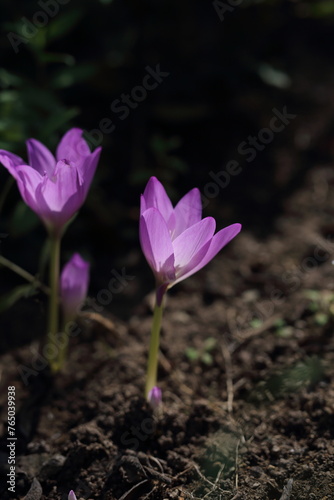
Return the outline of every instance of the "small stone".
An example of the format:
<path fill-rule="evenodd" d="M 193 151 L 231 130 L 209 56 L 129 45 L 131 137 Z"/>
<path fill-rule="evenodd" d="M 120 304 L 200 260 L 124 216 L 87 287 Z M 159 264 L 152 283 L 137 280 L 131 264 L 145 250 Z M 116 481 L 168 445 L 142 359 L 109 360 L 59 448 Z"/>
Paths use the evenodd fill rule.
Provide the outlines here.
<path fill-rule="evenodd" d="M 43 492 L 41 485 L 37 479 L 35 477 L 32 482 L 31 486 L 27 494 L 24 498 L 24 500 L 40 500 L 42 496 Z"/>
<path fill-rule="evenodd" d="M 60 471 L 64 464 L 66 459 L 67 458 L 59 454 L 56 454 L 48 459 L 43 465 L 39 473 L 39 477 L 41 480 L 45 480 L 51 477 L 53 477 Z"/>

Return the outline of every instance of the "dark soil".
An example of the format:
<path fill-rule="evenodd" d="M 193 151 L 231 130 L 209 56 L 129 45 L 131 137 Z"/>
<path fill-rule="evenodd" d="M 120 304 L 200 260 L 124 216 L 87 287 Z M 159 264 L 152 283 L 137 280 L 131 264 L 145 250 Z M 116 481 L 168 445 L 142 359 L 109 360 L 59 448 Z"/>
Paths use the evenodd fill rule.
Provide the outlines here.
<path fill-rule="evenodd" d="M 169 292 L 164 316 L 159 375 L 164 404 L 161 413 L 153 414 L 143 398 L 146 359 L 151 317 L 151 296 L 132 312 L 127 322 L 114 318 L 82 319 L 82 333 L 72 340 L 66 370 L 52 381 L 43 371 L 26 374 L 29 384 L 25 385 L 18 371 L 32 366 L 32 347 L 21 347 L 2 356 L 2 386 L 15 385 L 17 412 L 17 492 L 14 498 L 65 500 L 70 489 L 76 492 L 78 499 L 133 500 L 147 499 L 270 500 L 334 499 L 334 339 L 334 271 L 332 263 L 334 248 L 334 171 L 322 165 L 310 170 L 304 185 L 289 198 L 266 241 L 257 240 L 245 229 L 206 269 Z M 1 499 L 9 498 L 6 485 L 7 453 L 1 455 Z M 3 388 L 1 395 L 3 434 L 6 438 L 6 392 Z"/>

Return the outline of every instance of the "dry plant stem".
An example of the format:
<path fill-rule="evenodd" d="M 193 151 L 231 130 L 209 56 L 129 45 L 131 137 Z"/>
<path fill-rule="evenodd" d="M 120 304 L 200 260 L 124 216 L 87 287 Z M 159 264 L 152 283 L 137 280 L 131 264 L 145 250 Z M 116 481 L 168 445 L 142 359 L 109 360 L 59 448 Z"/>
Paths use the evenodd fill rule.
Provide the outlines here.
<path fill-rule="evenodd" d="M 154 310 L 152 327 L 150 341 L 149 353 L 147 371 L 146 385 L 145 392 L 145 398 L 148 399 L 148 396 L 151 389 L 157 385 L 157 375 L 158 363 L 159 351 L 160 335 L 162 315 L 163 310 L 162 299 L 160 305 L 156 302 Z"/>
<path fill-rule="evenodd" d="M 232 361 L 230 352 L 225 342 L 223 340 L 222 343 L 222 347 L 221 345 L 222 353 L 225 363 L 226 380 L 227 396 L 227 408 L 229 413 L 232 413 L 233 409 L 234 390 L 233 386 L 232 367 Z"/>
<path fill-rule="evenodd" d="M 6 267 L 20 276 L 27 281 L 33 283 L 31 284 L 36 284 L 44 293 L 48 294 L 50 293 L 50 289 L 38 280 L 37 281 L 36 277 L 31 274 L 16 264 L 7 259 L 1 255 L 0 256 L 0 265 L 2 265 Z"/>
<path fill-rule="evenodd" d="M 280 500 L 290 500 L 292 491 L 293 483 L 293 479 L 289 479 L 287 484 L 286 485 L 283 490 L 282 497 L 281 495 Z"/>
<path fill-rule="evenodd" d="M 48 329 L 48 341 L 57 347 L 58 323 L 59 290 L 60 255 L 60 249 L 61 237 L 58 235 L 50 234 L 50 258 L 49 281 L 50 287 L 49 306 Z M 58 352 L 58 356 L 54 357 L 50 355 L 46 356 L 52 372 L 55 373 L 59 371 L 61 367 L 60 362 L 60 349 Z M 53 349 L 47 349 L 47 353 L 52 353 Z"/>

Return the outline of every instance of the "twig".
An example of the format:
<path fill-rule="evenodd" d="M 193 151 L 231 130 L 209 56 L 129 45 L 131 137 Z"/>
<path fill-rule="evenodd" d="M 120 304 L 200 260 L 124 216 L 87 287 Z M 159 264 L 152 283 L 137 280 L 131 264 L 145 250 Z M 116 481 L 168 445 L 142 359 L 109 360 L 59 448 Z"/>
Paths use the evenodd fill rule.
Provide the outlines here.
<path fill-rule="evenodd" d="M 206 494 L 204 495 L 203 500 L 216 490 L 218 486 L 218 482 L 220 479 L 220 478 L 225 466 L 225 464 L 223 464 L 218 472 L 218 473 L 215 480 L 213 488 Z"/>
<path fill-rule="evenodd" d="M 0 265 L 2 265 L 8 268 L 20 276 L 24 279 L 40 288 L 44 293 L 48 294 L 50 293 L 50 289 L 40 281 L 33 275 L 28 272 L 16 264 L 7 259 L 1 255 L 0 256 Z"/>
<path fill-rule="evenodd" d="M 209 480 L 203 475 L 198 466 L 194 463 L 193 462 L 193 467 L 196 471 L 202 480 L 209 484 L 210 484 L 210 486 L 215 488 L 215 484 Z"/>
<path fill-rule="evenodd" d="M 149 456 L 149 461 L 152 461 L 156 463 L 159 468 L 161 473 L 164 474 L 164 470 L 160 460 L 157 458 L 153 456 Z"/>
<path fill-rule="evenodd" d="M 214 483 L 205 477 L 201 472 L 198 467 L 195 463 L 192 463 L 193 467 L 196 471 L 202 480 L 209 484 L 212 488 L 210 492 L 209 491 L 210 494 L 217 489 L 220 491 L 218 492 L 227 493 L 222 488 L 218 487 L 218 485 L 217 484 L 220 478 L 220 476 L 224 468 L 224 464 L 222 467 L 218 473 L 218 474 Z"/>
<path fill-rule="evenodd" d="M 144 484 L 149 482 L 148 479 L 146 479 L 142 481 L 133 486 L 133 487 L 124 494 L 123 494 L 119 500 L 125 500 L 128 498 L 132 498 L 128 496 L 131 495 L 132 497 L 132 493 L 139 488 L 144 485 Z"/>
<path fill-rule="evenodd" d="M 82 311 L 79 313 L 79 317 L 83 318 L 85 320 L 87 319 L 98 323 L 108 330 L 115 332 L 115 325 L 111 320 L 100 314 L 95 312 L 87 311 Z"/>
<path fill-rule="evenodd" d="M 242 497 L 240 496 L 240 492 L 239 492 L 230 500 L 242 500 Z"/>
<path fill-rule="evenodd" d="M 241 440 L 240 438 L 237 442 L 236 448 L 235 461 L 235 488 L 238 489 L 238 470 L 239 452 L 239 448 Z"/>
<path fill-rule="evenodd" d="M 227 408 L 229 413 L 232 413 L 233 409 L 234 390 L 233 386 L 232 369 L 232 361 L 230 352 L 225 342 L 223 341 L 222 340 L 221 349 L 225 364 L 226 378 L 227 400 Z"/>
<path fill-rule="evenodd" d="M 281 495 L 280 500 L 289 500 L 292 492 L 293 480 L 294 479 L 289 479 L 286 486 L 284 487 L 282 497 Z"/>

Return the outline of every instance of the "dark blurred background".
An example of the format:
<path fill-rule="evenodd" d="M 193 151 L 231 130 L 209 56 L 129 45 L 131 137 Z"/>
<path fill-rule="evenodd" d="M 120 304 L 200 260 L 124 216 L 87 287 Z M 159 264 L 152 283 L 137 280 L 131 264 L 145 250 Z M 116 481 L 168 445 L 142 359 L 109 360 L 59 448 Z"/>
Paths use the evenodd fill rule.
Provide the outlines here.
<path fill-rule="evenodd" d="M 174 202 L 188 190 L 197 185 L 207 199 L 204 214 L 216 216 L 218 228 L 240 221 L 245 229 L 264 239 L 270 233 L 287 196 L 300 186 L 309 168 L 332 161 L 334 150 L 333 134 L 334 86 L 333 52 L 334 32 L 334 1 L 243 0 L 142 1 L 130 0 L 24 0 L 1 2 L 0 147 L 26 158 L 25 139 L 35 137 L 54 151 L 61 135 L 74 125 L 83 128 L 92 147 L 103 145 L 102 157 L 87 201 L 63 239 L 62 262 L 78 251 L 92 263 L 90 295 L 94 297 L 108 282 L 111 269 L 125 269 L 137 278 L 114 299 L 106 309 L 125 318 L 130 316 L 133 305 L 153 288 L 153 278 L 141 254 L 138 239 L 139 197 L 151 175 L 156 175 L 163 183 Z M 5 168 L 0 167 L 0 253 L 44 280 L 45 258 L 45 233 L 40 221 L 23 205 L 16 187 Z M 26 341 L 44 330 L 45 303 L 39 294 L 19 301 L 7 308 L 18 296 L 7 295 L 12 288 L 22 285 L 23 280 L 3 267 L 0 271 L 0 326 L 2 339 L 19 335 Z M 282 114 L 285 108 L 294 117 L 277 133 L 264 132 L 277 112 Z M 226 179 L 222 173 L 232 159 L 236 162 L 238 174 L 230 176 L 226 186 L 212 185 L 214 175 Z M 153 87 L 153 78 L 147 79 L 155 70 L 157 87 L 145 90 L 136 88 L 147 81 Z M 250 137 L 256 137 L 256 146 L 249 146 Z"/>

